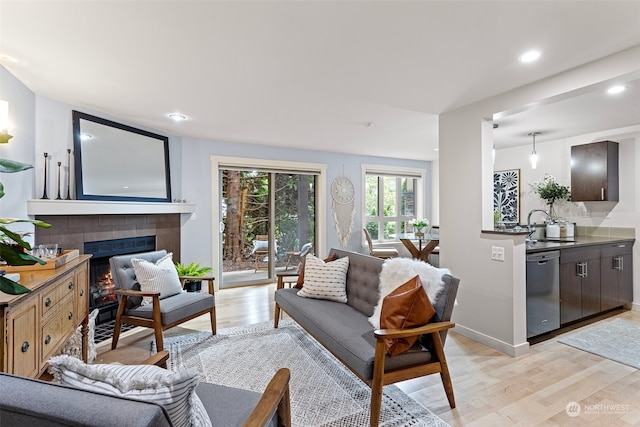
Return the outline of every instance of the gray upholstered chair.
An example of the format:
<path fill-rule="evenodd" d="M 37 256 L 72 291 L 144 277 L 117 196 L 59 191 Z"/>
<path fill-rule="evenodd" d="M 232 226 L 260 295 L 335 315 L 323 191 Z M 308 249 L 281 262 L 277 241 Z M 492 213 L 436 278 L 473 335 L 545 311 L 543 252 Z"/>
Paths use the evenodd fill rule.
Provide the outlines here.
<path fill-rule="evenodd" d="M 163 331 L 204 314 L 210 313 L 212 333 L 216 334 L 216 320 L 213 278 L 209 277 L 205 278 L 209 284 L 208 292 L 184 292 L 163 299 L 159 299 L 160 292 L 142 292 L 135 276 L 135 272 L 131 259 L 136 258 L 155 263 L 168 253 L 164 250 L 110 257 L 111 273 L 119 303 L 112 340 L 112 349 L 116 349 L 122 324 L 126 324 L 154 328 L 157 351 L 163 350 Z M 152 304 L 141 305 L 143 297 L 152 297 Z"/>
<path fill-rule="evenodd" d="M 372 241 L 371 237 L 367 229 L 363 228 L 364 233 L 368 244 L 369 251 L 369 255 L 375 257 L 384 259 L 391 258 L 400 256 L 396 248 L 389 247 L 385 248 L 381 247 L 374 247 Z"/>

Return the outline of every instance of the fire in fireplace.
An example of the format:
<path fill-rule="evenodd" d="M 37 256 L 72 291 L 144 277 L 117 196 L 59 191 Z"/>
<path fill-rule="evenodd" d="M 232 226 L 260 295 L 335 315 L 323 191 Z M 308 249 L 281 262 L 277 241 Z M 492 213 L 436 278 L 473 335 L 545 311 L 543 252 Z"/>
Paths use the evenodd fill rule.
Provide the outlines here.
<path fill-rule="evenodd" d="M 156 236 L 139 237 L 107 240 L 92 242 L 85 242 L 84 247 L 84 253 L 93 255 L 90 261 L 89 274 L 90 280 L 89 284 L 90 288 L 90 310 L 99 309 L 99 314 L 96 320 L 96 324 L 100 324 L 115 319 L 117 311 L 117 297 L 115 293 L 110 269 L 109 258 L 116 255 L 120 255 L 131 254 L 155 250 L 156 246 Z"/>

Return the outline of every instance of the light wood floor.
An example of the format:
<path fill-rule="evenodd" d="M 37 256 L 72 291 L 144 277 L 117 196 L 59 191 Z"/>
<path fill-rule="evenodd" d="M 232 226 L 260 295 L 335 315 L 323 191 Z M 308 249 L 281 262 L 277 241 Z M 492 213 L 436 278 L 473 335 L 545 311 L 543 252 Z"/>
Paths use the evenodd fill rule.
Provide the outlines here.
<path fill-rule="evenodd" d="M 404 391 L 452 426 L 498 426 L 529 425 L 560 426 L 570 425 L 583 426 L 640 426 L 640 370 L 558 343 L 556 338 L 535 344 L 527 355 L 517 358 L 513 358 L 450 331 L 445 347 L 453 383 L 457 407 L 450 410 L 439 376 L 433 375 L 396 384 Z M 275 285 L 225 289 L 215 293 L 219 329 L 236 326 L 241 326 L 273 319 L 273 294 Z M 126 364 L 150 356 L 151 330 L 137 328 L 124 334 L 115 353 L 110 351 L 110 341 L 98 345 L 98 363 L 117 360 Z M 165 336 L 189 333 L 198 330 L 210 330 L 208 317 L 204 316 L 167 331 Z M 640 312 L 624 311 L 614 317 L 640 323 Z M 571 418 L 564 409 L 571 401 L 581 404 L 581 414 Z M 612 321 L 612 316 L 599 322 Z"/>

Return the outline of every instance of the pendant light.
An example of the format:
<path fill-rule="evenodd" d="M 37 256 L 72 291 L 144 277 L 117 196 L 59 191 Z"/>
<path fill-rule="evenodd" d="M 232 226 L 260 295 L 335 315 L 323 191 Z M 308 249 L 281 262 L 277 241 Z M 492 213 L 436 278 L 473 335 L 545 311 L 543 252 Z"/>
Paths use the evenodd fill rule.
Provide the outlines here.
<path fill-rule="evenodd" d="M 538 158 L 535 146 L 535 141 L 536 135 L 540 135 L 540 132 L 532 132 L 527 135 L 529 135 L 533 137 L 533 147 L 532 152 L 530 157 L 531 165 L 532 169 L 536 169 L 537 165 L 537 162 Z"/>

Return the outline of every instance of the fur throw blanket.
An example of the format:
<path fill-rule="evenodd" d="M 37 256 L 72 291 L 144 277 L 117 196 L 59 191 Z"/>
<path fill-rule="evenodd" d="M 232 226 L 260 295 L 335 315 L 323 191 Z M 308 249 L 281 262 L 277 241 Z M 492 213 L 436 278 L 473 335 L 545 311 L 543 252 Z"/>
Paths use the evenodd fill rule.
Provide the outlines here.
<path fill-rule="evenodd" d="M 440 278 L 445 274 L 450 274 L 450 270 L 443 268 L 437 268 L 425 262 L 408 258 L 397 258 L 388 259 L 383 263 L 380 275 L 380 282 L 379 287 L 380 293 L 378 303 L 375 307 L 373 315 L 369 317 L 369 321 L 376 329 L 380 329 L 380 318 L 383 299 L 391 292 L 411 279 L 418 275 L 430 301 L 434 304 L 439 294 L 443 288 L 444 283 Z"/>

